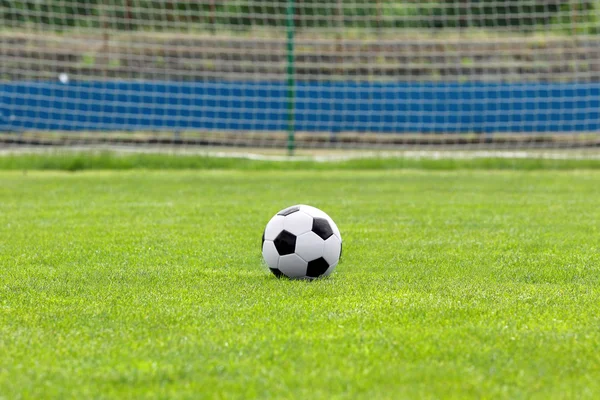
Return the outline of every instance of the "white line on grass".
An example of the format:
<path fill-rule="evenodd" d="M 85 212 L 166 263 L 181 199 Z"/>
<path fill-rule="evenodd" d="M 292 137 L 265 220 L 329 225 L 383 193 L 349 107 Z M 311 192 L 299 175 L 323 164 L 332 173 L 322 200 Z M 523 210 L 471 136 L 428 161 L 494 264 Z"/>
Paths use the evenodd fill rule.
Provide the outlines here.
<path fill-rule="evenodd" d="M 88 152 L 92 154 L 108 152 L 116 154 L 165 154 L 187 156 L 199 156 L 221 158 L 236 158 L 263 161 L 287 162 L 294 161 L 313 161 L 320 162 L 343 161 L 359 159 L 387 159 L 396 158 L 441 160 L 442 159 L 472 159 L 491 158 L 514 159 L 546 159 L 559 160 L 582 159 L 593 160 L 600 159 L 600 151 L 578 152 L 574 150 L 537 151 L 515 150 L 446 150 L 365 151 L 349 150 L 332 150 L 330 154 L 299 155 L 295 156 L 264 154 L 251 152 L 229 151 L 193 148 L 114 146 L 72 146 L 61 148 L 33 147 L 16 146 L 0 148 L 0 156 L 23 154 L 49 154 L 58 155 L 66 153 L 83 153 Z M 334 154 L 341 151 L 346 154 Z"/>

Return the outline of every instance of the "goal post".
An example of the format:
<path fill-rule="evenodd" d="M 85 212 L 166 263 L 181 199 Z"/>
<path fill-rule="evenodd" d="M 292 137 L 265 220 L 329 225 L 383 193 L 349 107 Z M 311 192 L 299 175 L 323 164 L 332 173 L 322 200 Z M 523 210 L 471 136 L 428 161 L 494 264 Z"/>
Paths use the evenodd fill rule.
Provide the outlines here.
<path fill-rule="evenodd" d="M 0 139 L 1 143 L 66 146 L 73 145 L 181 146 L 278 149 L 291 153 L 296 149 L 566 149 L 594 150 L 600 143 L 600 0 L 404 0 L 45 0 L 0 0 Z"/>
<path fill-rule="evenodd" d="M 296 13 L 295 0 L 287 0 L 286 15 L 287 45 L 287 63 L 288 103 L 288 142 L 287 149 L 290 156 L 294 154 L 295 146 L 295 87 L 296 83 L 295 68 L 295 19 Z"/>

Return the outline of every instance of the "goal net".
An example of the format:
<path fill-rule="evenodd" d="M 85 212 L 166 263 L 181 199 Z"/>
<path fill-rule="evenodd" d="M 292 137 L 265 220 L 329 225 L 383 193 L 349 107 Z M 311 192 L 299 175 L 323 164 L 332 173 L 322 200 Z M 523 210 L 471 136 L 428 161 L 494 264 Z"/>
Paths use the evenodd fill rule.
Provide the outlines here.
<path fill-rule="evenodd" d="M 184 146 L 287 149 L 593 149 L 600 144 L 600 0 L 447 0 L 443 1 L 341 0 L 0 0 L 0 144 L 59 145 Z"/>

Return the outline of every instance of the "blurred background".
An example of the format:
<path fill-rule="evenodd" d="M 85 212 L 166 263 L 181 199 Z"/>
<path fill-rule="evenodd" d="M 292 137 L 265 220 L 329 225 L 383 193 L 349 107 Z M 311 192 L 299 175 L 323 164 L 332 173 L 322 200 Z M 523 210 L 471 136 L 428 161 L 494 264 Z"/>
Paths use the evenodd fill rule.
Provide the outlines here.
<path fill-rule="evenodd" d="M 557 150 L 563 154 L 588 155 L 600 144 L 600 0 L 448 0 L 444 1 L 336 0 L 33 0 L 0 0 L 0 142 L 2 146 L 175 148 L 217 150 L 231 149 L 282 154 L 298 151 L 313 154 L 341 150 L 528 150 Z"/>

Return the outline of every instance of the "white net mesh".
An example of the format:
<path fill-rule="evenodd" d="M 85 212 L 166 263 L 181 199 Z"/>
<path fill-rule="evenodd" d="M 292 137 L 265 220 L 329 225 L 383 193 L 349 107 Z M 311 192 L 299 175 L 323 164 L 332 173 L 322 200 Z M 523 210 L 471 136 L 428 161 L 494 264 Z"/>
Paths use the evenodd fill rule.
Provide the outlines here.
<path fill-rule="evenodd" d="M 600 142 L 600 1 L 510 0 L 391 1 L 387 0 L 232 0 L 102 0 L 0 0 L 0 139 L 3 143 L 57 145 L 102 144 L 164 146 L 220 146 L 286 148 L 292 132 L 296 148 L 481 148 L 502 149 L 565 148 L 594 149 Z"/>

